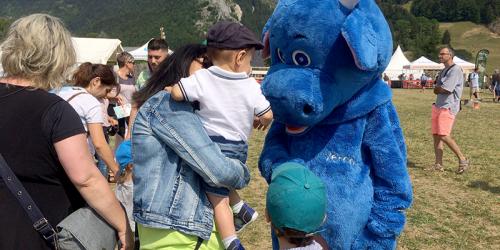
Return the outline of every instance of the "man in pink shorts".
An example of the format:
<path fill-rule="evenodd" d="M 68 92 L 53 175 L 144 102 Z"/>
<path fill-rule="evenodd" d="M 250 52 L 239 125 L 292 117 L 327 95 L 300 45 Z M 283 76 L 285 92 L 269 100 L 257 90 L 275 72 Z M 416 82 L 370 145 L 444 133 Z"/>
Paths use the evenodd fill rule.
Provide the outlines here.
<path fill-rule="evenodd" d="M 462 69 L 458 66 L 454 64 L 453 59 L 454 53 L 451 48 L 445 47 L 440 50 L 439 57 L 440 61 L 445 65 L 445 69 L 441 71 L 436 80 L 436 86 L 433 91 L 437 96 L 432 108 L 432 120 L 431 129 L 434 141 L 435 159 L 435 164 L 433 168 L 435 170 L 443 171 L 444 169 L 442 161 L 444 144 L 446 144 L 455 154 L 459 160 L 459 166 L 456 172 L 460 175 L 467 170 L 469 166 L 469 160 L 463 155 L 455 141 L 451 136 L 452 127 L 456 116 L 460 109 L 460 99 L 462 94 L 464 79 Z"/>

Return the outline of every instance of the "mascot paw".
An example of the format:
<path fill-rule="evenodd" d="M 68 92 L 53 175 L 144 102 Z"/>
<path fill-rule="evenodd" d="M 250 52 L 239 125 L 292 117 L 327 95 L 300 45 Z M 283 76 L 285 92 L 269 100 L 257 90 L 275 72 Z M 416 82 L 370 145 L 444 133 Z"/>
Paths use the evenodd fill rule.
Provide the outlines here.
<path fill-rule="evenodd" d="M 396 242 L 395 238 L 391 237 L 391 238 L 380 237 L 374 234 L 365 228 L 356 239 L 353 243 L 351 249 L 354 250 L 361 250 L 365 249 L 376 250 L 395 249 L 396 247 Z"/>

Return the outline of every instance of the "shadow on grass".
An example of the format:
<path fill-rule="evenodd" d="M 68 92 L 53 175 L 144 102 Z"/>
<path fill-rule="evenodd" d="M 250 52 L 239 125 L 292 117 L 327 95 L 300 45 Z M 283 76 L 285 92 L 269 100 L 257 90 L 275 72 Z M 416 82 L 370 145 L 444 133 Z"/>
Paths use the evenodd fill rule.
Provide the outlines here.
<path fill-rule="evenodd" d="M 423 167 L 419 166 L 415 163 L 411 161 L 408 161 L 407 163 L 407 167 L 410 168 L 419 168 L 423 169 Z"/>
<path fill-rule="evenodd" d="M 490 186 L 490 184 L 488 182 L 484 181 L 473 181 L 468 184 L 468 187 L 481 189 L 482 190 L 490 192 L 494 194 L 499 194 L 500 192 L 500 187 L 498 186 Z"/>

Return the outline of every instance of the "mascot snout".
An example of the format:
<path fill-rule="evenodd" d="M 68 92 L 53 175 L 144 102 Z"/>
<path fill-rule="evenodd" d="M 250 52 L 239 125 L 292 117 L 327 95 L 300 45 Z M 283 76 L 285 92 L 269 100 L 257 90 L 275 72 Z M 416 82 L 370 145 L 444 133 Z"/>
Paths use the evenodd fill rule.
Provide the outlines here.
<path fill-rule="evenodd" d="M 333 95 L 334 91 L 332 79 L 330 77 L 321 75 L 320 71 L 316 70 L 300 68 L 283 68 L 273 72 L 267 76 L 262 85 L 263 93 L 270 102 L 273 109 L 278 109 L 284 111 L 275 115 L 274 119 L 287 125 L 287 132 L 294 134 L 304 132 L 307 128 L 316 124 L 325 118 L 334 108 L 334 100 Z M 292 95 L 290 91 L 294 91 Z"/>

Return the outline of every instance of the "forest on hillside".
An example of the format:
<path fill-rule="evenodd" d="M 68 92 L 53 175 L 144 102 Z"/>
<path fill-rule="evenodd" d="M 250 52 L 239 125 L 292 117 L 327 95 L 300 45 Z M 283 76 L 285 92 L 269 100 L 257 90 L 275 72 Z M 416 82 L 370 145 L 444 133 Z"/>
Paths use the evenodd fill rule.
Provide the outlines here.
<path fill-rule="evenodd" d="M 186 43 L 201 42 L 204 36 L 204 31 L 198 30 L 195 24 L 200 18 L 201 9 L 208 5 L 208 0 L 143 0 L 139 1 L 133 0 L 83 0 L 0 0 L 0 40 L 3 32 L 12 21 L 20 17 L 34 13 L 47 13 L 61 18 L 75 36 L 109 38 L 119 38 L 125 46 L 140 46 L 150 38 L 159 36 L 159 27 L 164 27 L 169 44 L 174 48 Z M 272 13 L 274 6 L 274 0 L 232 0 L 223 2 L 235 2 L 240 6 L 243 13 L 241 22 L 256 32 L 260 32 L 268 17 Z M 208 8 L 217 14 L 215 8 Z"/>
<path fill-rule="evenodd" d="M 497 19 L 500 15 L 500 0 L 415 0 L 411 1 L 405 0 L 376 0 L 386 17 L 392 32 L 394 46 L 401 45 L 404 51 L 409 51 L 409 59 L 413 60 L 422 55 L 437 61 L 436 53 L 439 45 L 446 44 L 454 44 L 450 39 L 449 31 L 442 33 L 439 29 L 439 22 L 448 22 L 469 21 L 482 24 L 488 24 Z M 472 54 L 468 51 L 459 48 L 456 52 L 458 56 L 467 60 L 472 59 Z M 411 2 L 411 6 L 409 9 L 404 5 Z"/>
<path fill-rule="evenodd" d="M 208 4 L 206 0 L 185 0 L 181 1 L 169 0 L 109 0 L 105 1 L 97 0 L 16 0 L 0 0 L 0 40 L 12 21 L 21 16 L 37 12 L 47 13 L 60 17 L 75 36 L 111 38 L 119 38 L 124 46 L 140 46 L 150 38 L 159 35 L 159 27 L 164 26 L 168 42 L 174 48 L 186 43 L 203 41 L 204 31 L 195 29 L 195 23 L 199 16 L 200 9 Z M 394 48 L 399 45 L 408 53 L 409 59 L 415 59 L 421 55 L 436 60 L 436 50 L 440 44 L 453 43 L 445 33 L 445 38 L 439 28 L 439 22 L 470 21 L 481 24 L 488 24 L 500 16 L 500 0 L 375 0 L 386 17 L 392 32 Z M 273 11 L 276 0 L 232 0 L 240 6 L 243 14 L 241 22 L 252 29 L 256 34 L 260 34 L 263 26 Z M 458 55 L 465 59 L 471 59 L 471 53 L 464 50 L 458 50 Z"/>
<path fill-rule="evenodd" d="M 470 21 L 475 23 L 488 24 L 492 22 L 498 17 L 500 16 L 500 0 L 424 0 L 414 0 L 411 9 L 411 13 L 416 16 L 421 16 L 437 20 L 441 22 L 447 22 Z"/>

